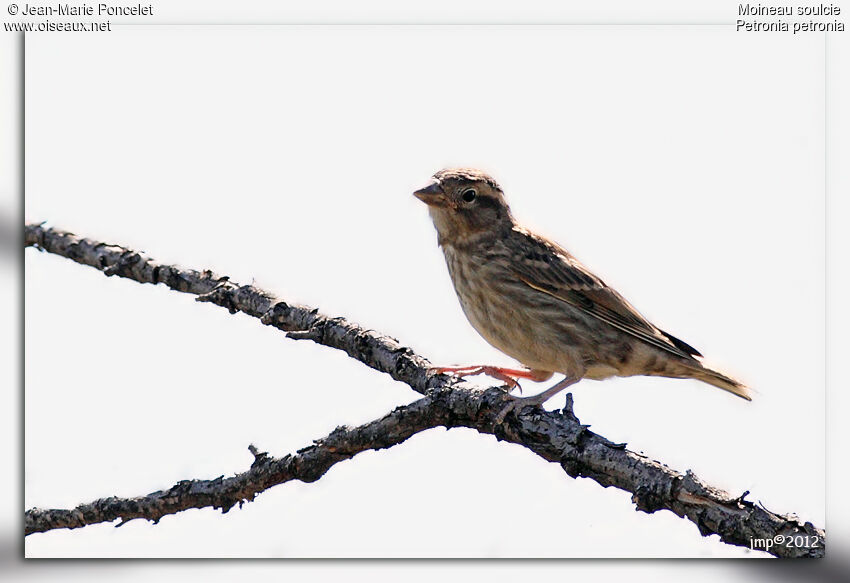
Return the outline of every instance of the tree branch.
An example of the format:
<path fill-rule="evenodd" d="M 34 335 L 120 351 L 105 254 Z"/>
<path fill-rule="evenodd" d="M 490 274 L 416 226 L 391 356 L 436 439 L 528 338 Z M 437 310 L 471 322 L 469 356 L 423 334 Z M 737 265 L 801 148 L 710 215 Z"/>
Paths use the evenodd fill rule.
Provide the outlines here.
<path fill-rule="evenodd" d="M 249 448 L 255 459 L 249 470 L 229 478 L 219 477 L 212 480 L 182 480 L 167 490 L 133 498 L 111 497 L 80 505 L 71 510 L 57 509 L 32 509 L 25 513 L 25 534 L 30 534 L 60 528 L 76 528 L 122 518 L 117 527 L 135 518 L 144 518 L 157 523 L 163 516 L 194 508 L 221 508 L 225 514 L 236 504 L 253 501 L 258 494 L 273 486 L 296 479 L 307 483 L 316 481 L 338 462 L 348 459 L 365 450 L 374 450 L 391 447 L 404 441 L 417 432 L 441 425 L 441 417 L 431 405 L 430 399 L 422 398 L 409 405 L 397 408 L 382 418 L 354 428 L 340 426 L 328 435 L 294 454 L 278 458 L 269 457 L 266 452 L 259 452 L 252 444 Z"/>
<path fill-rule="evenodd" d="M 664 508 L 695 523 L 703 536 L 718 534 L 725 543 L 752 548 L 753 540 L 816 541 L 816 545 L 774 544 L 767 551 L 778 557 L 824 557 L 825 532 L 808 522 L 802 523 L 795 517 L 774 513 L 741 497 L 704 484 L 690 470 L 683 474 L 590 431 L 573 415 L 571 395 L 564 410 L 548 412 L 537 406 L 510 413 L 502 424 L 495 424 L 496 416 L 512 397 L 499 388 L 484 389 L 450 376 L 431 373 L 428 361 L 390 337 L 362 327 L 343 318 L 331 318 L 310 307 L 288 303 L 254 286 L 236 284 L 207 270 L 197 271 L 159 263 L 125 247 L 81 238 L 74 234 L 33 224 L 25 227 L 25 245 L 57 254 L 106 273 L 145 283 L 162 283 L 172 289 L 197 295 L 197 300 L 225 307 L 232 313 L 241 312 L 287 332 L 290 338 L 307 339 L 344 351 L 352 357 L 410 386 L 427 397 L 357 428 L 340 428 L 306 449 L 276 460 L 258 452 L 250 470 L 227 479 L 182 481 L 170 489 L 131 499 L 107 498 L 69 510 L 29 510 L 26 514 L 26 534 L 58 528 L 74 528 L 108 520 L 142 518 L 156 521 L 162 516 L 190 508 L 213 507 L 228 511 L 234 504 L 252 500 L 261 491 L 289 480 L 315 481 L 337 462 L 365 450 L 391 447 L 420 431 L 437 426 L 470 428 L 525 447 L 548 461 L 559 463 L 570 477 L 589 477 L 604 487 L 612 486 L 630 492 L 637 509 L 651 514 Z"/>

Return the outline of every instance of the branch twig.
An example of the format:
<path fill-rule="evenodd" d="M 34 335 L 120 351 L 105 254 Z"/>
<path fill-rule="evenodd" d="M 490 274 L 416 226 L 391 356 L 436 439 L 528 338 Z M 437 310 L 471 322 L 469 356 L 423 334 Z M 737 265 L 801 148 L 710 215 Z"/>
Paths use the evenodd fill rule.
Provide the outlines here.
<path fill-rule="evenodd" d="M 727 544 L 751 547 L 754 539 L 817 541 L 815 546 L 772 545 L 767 552 L 780 557 L 824 557 L 825 531 L 793 517 L 777 514 L 744 499 L 705 484 L 689 471 L 683 474 L 590 431 L 573 414 L 569 395 L 565 410 L 548 412 L 537 406 L 510 413 L 502 424 L 495 424 L 495 417 L 510 397 L 498 388 L 483 389 L 449 376 L 431 374 L 428 361 L 394 339 L 340 318 L 331 318 L 310 307 L 285 302 L 252 285 L 238 285 L 225 276 L 161 264 L 130 249 L 87 239 L 40 225 L 26 225 L 25 244 L 92 266 L 110 276 L 116 275 L 144 283 L 162 283 L 174 290 L 197 295 L 197 300 L 225 307 L 232 313 L 241 312 L 287 332 L 290 338 L 307 339 L 341 350 L 365 364 L 411 386 L 425 397 L 380 419 L 354 429 L 341 428 L 296 454 L 277 459 L 258 453 L 250 470 L 228 479 L 182 481 L 170 489 L 134 499 L 107 498 L 69 510 L 29 510 L 26 514 L 26 534 L 58 528 L 74 528 L 109 520 L 143 518 L 156 521 L 164 515 L 187 509 L 211 506 L 226 511 L 274 485 L 293 479 L 315 481 L 333 464 L 365 450 L 391 447 L 420 431 L 437 426 L 468 427 L 526 447 L 548 461 L 558 462 L 571 477 L 589 477 L 605 487 L 613 486 L 630 492 L 637 509 L 649 513 L 665 509 L 694 522 L 705 537 L 715 533 Z"/>
<path fill-rule="evenodd" d="M 441 425 L 441 417 L 431 405 L 430 399 L 422 398 L 409 405 L 397 408 L 382 418 L 354 428 L 339 426 L 327 436 L 300 450 L 296 454 L 274 459 L 252 445 L 248 448 L 255 457 L 249 470 L 229 478 L 221 476 L 212 480 L 182 480 L 167 490 L 133 498 L 111 497 L 80 505 L 71 510 L 57 509 L 33 509 L 26 512 L 24 531 L 28 534 L 60 528 L 79 528 L 87 525 L 123 519 L 119 526 L 135 518 L 145 518 L 156 523 L 164 516 L 192 508 L 219 507 L 225 514 L 235 505 L 254 500 L 257 494 L 273 486 L 296 479 L 305 482 L 315 482 L 336 463 L 350 458 L 363 451 L 387 448 L 400 443 L 420 431 Z"/>

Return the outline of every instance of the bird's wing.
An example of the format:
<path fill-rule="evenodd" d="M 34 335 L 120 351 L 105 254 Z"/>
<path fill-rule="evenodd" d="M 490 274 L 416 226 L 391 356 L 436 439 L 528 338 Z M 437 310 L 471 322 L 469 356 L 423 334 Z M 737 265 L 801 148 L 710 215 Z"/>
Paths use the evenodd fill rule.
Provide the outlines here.
<path fill-rule="evenodd" d="M 608 286 L 561 247 L 554 243 L 524 230 L 516 229 L 520 239 L 513 246 L 511 263 L 519 280 L 534 290 L 562 301 L 630 335 L 662 350 L 687 359 L 702 355 L 691 346 L 656 327 L 647 320 L 617 292 Z"/>

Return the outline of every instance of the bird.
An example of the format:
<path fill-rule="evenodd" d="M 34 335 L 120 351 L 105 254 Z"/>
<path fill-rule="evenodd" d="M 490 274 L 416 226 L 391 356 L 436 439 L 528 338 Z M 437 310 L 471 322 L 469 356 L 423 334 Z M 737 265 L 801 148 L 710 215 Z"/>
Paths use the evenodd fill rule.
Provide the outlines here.
<path fill-rule="evenodd" d="M 560 245 L 522 226 L 515 220 L 501 187 L 490 175 L 478 169 L 461 167 L 438 170 L 428 185 L 412 193 L 428 207 L 460 306 L 473 328 L 492 346 L 521 363 L 521 369 L 482 365 L 432 367 L 436 374 L 450 373 L 463 377 L 483 373 L 506 382 L 509 391 L 518 386 L 518 378 L 541 382 L 563 373 L 564 378 L 537 395 L 512 399 L 496 418 L 498 424 L 511 411 L 540 405 L 582 379 L 599 380 L 640 375 L 699 380 L 750 401 L 752 397 L 746 384 L 702 364 L 702 354 L 685 342 L 655 326 L 617 292 Z"/>

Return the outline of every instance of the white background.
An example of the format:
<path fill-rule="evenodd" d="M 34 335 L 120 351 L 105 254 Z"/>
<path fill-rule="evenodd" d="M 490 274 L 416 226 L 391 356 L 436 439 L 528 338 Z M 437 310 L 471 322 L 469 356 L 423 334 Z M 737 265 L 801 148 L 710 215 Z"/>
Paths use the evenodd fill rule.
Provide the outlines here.
<path fill-rule="evenodd" d="M 758 391 L 752 404 L 693 381 L 637 379 L 582 383 L 575 390 L 577 415 L 601 433 L 737 494 L 747 489 L 767 507 L 823 524 L 824 415 L 823 90 L 823 38 L 766 40 L 716 27 L 303 27 L 135 29 L 101 36 L 36 36 L 27 44 L 27 219 L 138 248 L 161 260 L 216 270 L 391 334 L 437 363 L 480 362 L 512 364 L 472 332 L 456 303 L 425 209 L 409 194 L 445 165 L 485 167 L 500 180 L 518 217 L 564 244 L 661 326 L 684 338 Z M 360 424 L 418 396 L 409 389 L 328 348 L 285 340 L 281 333 L 167 290 L 109 278 L 63 259 L 33 252 L 26 254 L 26 506 L 66 507 L 107 495 L 134 496 L 169 486 L 180 479 L 213 477 L 247 468 L 250 442 L 277 455 L 293 451 L 343 424 Z M 138 521 L 117 530 L 108 525 L 27 537 L 27 556 L 736 556 L 748 553 L 699 536 L 695 526 L 666 512 L 651 516 L 634 512 L 625 493 L 575 479 L 524 450 L 466 430 L 433 430 L 389 451 L 364 454 L 333 469 L 318 484 L 286 484 L 223 517 L 213 510 L 187 512 L 154 526 Z"/>
<path fill-rule="evenodd" d="M 27 218 L 145 249 L 159 259 L 215 269 L 392 334 L 437 362 L 506 361 L 473 333 L 457 308 L 426 214 L 408 194 L 441 165 L 464 163 L 488 168 L 502 182 L 518 216 L 566 245 L 656 322 L 694 345 L 760 391 L 752 405 L 690 381 L 634 379 L 576 386 L 576 412 L 597 431 L 734 492 L 749 488 L 766 506 L 823 524 L 823 285 L 823 94 L 822 39 L 753 38 L 720 28 L 277 29 L 122 32 L 103 39 L 39 36 L 28 43 Z M 251 460 L 244 446 L 251 441 L 276 454 L 293 451 L 341 423 L 362 423 L 417 395 L 328 349 L 290 341 L 254 322 L 160 289 L 107 278 L 62 259 L 27 251 L 27 506 L 70 506 L 102 495 L 139 495 L 188 477 L 210 477 L 243 469 Z M 635 514 L 625 494 L 568 477 L 528 452 L 470 432 L 437 430 L 395 448 L 338 465 L 316 485 L 283 485 L 224 517 L 212 511 L 182 513 L 154 527 L 136 521 L 117 530 L 108 525 L 27 537 L 30 556 L 394 556 L 719 556 L 746 554 L 699 537 L 694 526 L 667 513 Z"/>

